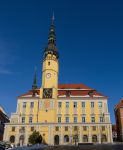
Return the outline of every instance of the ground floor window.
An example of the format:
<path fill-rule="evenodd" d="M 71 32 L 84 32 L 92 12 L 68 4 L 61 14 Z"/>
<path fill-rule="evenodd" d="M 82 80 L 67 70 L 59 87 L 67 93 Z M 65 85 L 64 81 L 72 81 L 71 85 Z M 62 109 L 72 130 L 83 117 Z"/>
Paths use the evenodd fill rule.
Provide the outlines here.
<path fill-rule="evenodd" d="M 10 142 L 13 143 L 15 142 L 15 136 L 13 135 L 11 136 L 10 137 Z"/>
<path fill-rule="evenodd" d="M 83 142 L 88 142 L 88 136 L 87 135 L 83 135 Z"/>
<path fill-rule="evenodd" d="M 94 135 L 92 137 L 92 142 L 97 142 L 97 137 L 98 136 Z"/>
<path fill-rule="evenodd" d="M 101 142 L 107 142 L 107 138 L 105 134 L 104 133 L 101 137 Z"/>
<path fill-rule="evenodd" d="M 64 140 L 65 144 L 67 142 L 69 142 L 69 136 L 67 135 L 64 136 Z"/>
<path fill-rule="evenodd" d="M 65 131 L 68 131 L 68 126 L 65 126 Z"/>

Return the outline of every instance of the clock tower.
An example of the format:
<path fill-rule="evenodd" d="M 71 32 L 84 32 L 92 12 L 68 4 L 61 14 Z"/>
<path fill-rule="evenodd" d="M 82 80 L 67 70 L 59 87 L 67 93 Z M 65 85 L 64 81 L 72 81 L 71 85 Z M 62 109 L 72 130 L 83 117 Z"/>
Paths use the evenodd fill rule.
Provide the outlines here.
<path fill-rule="evenodd" d="M 51 25 L 48 38 L 48 44 L 44 51 L 43 61 L 42 72 L 42 86 L 40 90 L 40 96 L 39 113 L 40 111 L 39 119 L 37 119 L 41 122 L 55 122 L 56 120 L 56 110 L 57 106 L 58 86 L 58 66 L 59 66 L 58 62 L 59 54 L 58 56 L 58 51 L 56 47 L 56 41 L 55 30 L 54 21 L 54 17 L 53 15 Z"/>

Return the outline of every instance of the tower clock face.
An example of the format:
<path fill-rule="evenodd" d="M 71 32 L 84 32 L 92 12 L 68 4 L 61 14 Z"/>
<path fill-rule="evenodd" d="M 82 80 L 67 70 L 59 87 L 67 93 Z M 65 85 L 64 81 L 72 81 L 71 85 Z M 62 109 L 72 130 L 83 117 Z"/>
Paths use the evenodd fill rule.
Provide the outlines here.
<path fill-rule="evenodd" d="M 49 74 L 48 72 L 46 75 L 47 78 L 50 78 L 51 76 L 50 72 Z"/>
<path fill-rule="evenodd" d="M 43 98 L 52 98 L 52 88 L 44 88 L 43 91 Z"/>

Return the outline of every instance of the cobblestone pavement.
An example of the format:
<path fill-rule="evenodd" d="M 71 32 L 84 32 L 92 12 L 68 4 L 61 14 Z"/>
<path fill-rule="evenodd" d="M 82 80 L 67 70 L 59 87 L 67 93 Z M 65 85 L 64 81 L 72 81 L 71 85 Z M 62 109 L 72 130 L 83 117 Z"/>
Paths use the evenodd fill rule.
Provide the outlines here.
<path fill-rule="evenodd" d="M 52 146 L 50 147 L 51 146 L 44 148 L 40 149 L 43 150 L 123 150 L 123 144 L 114 144 L 112 145 L 89 145 L 75 146 Z"/>

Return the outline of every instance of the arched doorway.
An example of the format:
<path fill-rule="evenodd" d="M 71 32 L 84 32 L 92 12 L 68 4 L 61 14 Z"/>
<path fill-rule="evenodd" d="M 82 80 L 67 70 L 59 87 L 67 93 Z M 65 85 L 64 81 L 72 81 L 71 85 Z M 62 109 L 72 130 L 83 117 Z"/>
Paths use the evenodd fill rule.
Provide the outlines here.
<path fill-rule="evenodd" d="M 11 136 L 10 137 L 10 142 L 13 143 L 15 142 L 15 136 L 13 135 Z"/>
<path fill-rule="evenodd" d="M 101 142 L 104 143 L 102 142 L 107 142 L 107 138 L 105 134 L 103 134 L 101 138 Z"/>
<path fill-rule="evenodd" d="M 97 137 L 98 136 L 94 135 L 92 137 L 92 142 L 96 143 L 97 141 Z"/>
<path fill-rule="evenodd" d="M 55 135 L 54 138 L 54 145 L 59 145 L 59 135 Z"/>
<path fill-rule="evenodd" d="M 21 135 L 19 141 L 20 145 L 22 146 L 24 143 L 24 135 Z"/>
<path fill-rule="evenodd" d="M 87 135 L 83 135 L 83 142 L 88 142 L 88 136 Z"/>
<path fill-rule="evenodd" d="M 65 143 L 69 142 L 69 136 L 67 135 L 64 136 L 64 141 Z"/>

